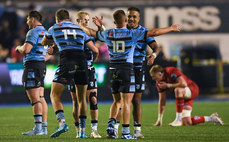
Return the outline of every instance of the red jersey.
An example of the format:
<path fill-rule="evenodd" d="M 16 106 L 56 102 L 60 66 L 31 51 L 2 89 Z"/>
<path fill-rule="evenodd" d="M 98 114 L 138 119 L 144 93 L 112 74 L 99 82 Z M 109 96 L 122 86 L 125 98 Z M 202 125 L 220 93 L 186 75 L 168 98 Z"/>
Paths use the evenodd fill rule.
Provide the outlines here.
<path fill-rule="evenodd" d="M 181 76 L 183 77 L 186 82 L 188 87 L 190 88 L 191 86 L 191 89 L 193 85 L 197 86 L 196 83 L 183 74 L 180 70 L 175 67 L 166 67 L 165 70 L 165 80 L 161 80 L 167 83 L 176 83 L 177 78 Z M 167 90 L 168 89 L 164 90 L 159 88 L 158 86 L 158 82 L 157 80 L 156 84 L 159 92 L 162 92 Z"/>

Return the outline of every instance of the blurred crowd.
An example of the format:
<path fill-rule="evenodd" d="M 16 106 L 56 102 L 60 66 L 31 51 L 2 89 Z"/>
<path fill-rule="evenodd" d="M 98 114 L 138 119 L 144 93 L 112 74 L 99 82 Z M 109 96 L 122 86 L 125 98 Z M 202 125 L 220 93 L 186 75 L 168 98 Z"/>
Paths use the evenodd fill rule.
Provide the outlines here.
<path fill-rule="evenodd" d="M 22 45 L 23 44 L 25 40 L 26 34 L 29 30 L 27 24 L 26 25 L 27 16 L 28 15 L 24 14 L 24 16 L 19 15 L 17 11 L 17 7 L 11 4 L 9 5 L 4 6 L 6 7 L 0 7 L 0 62 L 12 63 L 23 62 L 23 57 L 24 55 L 15 51 L 15 49 L 18 45 Z M 40 11 L 43 17 L 43 26 L 48 30 L 55 22 L 55 11 L 44 11 L 36 7 L 32 4 L 25 10 L 25 13 L 27 13 L 32 10 L 36 10 Z M 97 43 L 96 46 L 99 46 L 101 54 L 100 55 L 98 61 L 101 62 L 106 62 L 109 58 L 109 54 L 105 44 L 99 43 Z M 58 62 L 58 54 L 54 56 L 47 62 L 53 64 L 57 64 Z"/>

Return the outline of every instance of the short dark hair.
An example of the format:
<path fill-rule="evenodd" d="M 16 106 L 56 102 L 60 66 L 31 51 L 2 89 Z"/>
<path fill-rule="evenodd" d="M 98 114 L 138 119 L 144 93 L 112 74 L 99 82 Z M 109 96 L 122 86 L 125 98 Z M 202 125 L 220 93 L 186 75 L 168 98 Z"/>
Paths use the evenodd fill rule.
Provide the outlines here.
<path fill-rule="evenodd" d="M 113 17 L 116 23 L 118 24 L 122 24 L 123 21 L 126 17 L 126 15 L 124 11 L 122 10 L 116 10 L 113 15 Z"/>
<path fill-rule="evenodd" d="M 29 18 L 34 18 L 40 22 L 42 22 L 42 15 L 37 11 L 30 11 L 28 15 Z"/>
<path fill-rule="evenodd" d="M 140 15 L 140 9 L 136 7 L 129 7 L 127 11 L 137 11 Z"/>
<path fill-rule="evenodd" d="M 59 20 L 61 20 L 69 19 L 69 12 L 65 9 L 59 9 L 58 11 L 57 9 L 56 16 Z"/>

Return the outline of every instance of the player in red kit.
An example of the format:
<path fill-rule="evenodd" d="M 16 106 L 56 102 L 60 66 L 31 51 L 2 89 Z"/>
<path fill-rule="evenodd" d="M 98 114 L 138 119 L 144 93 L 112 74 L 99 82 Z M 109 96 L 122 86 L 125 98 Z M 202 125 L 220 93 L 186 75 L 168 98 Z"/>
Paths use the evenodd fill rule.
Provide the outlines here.
<path fill-rule="evenodd" d="M 158 119 L 154 126 L 161 126 L 162 124 L 162 120 L 165 108 L 166 96 L 166 91 L 171 91 L 175 94 L 176 102 L 176 119 L 171 123 L 168 125 L 172 126 L 193 125 L 206 122 L 213 122 L 218 123 L 221 125 L 225 124 L 222 121 L 219 117 L 217 113 L 214 113 L 210 116 L 197 116 L 191 117 L 192 105 L 194 99 L 198 96 L 199 92 L 199 88 L 195 82 L 191 80 L 186 76 L 178 69 L 174 67 L 169 67 L 163 68 L 158 65 L 154 65 L 150 70 L 150 75 L 154 81 L 155 79 L 159 94 L 158 115 Z"/>

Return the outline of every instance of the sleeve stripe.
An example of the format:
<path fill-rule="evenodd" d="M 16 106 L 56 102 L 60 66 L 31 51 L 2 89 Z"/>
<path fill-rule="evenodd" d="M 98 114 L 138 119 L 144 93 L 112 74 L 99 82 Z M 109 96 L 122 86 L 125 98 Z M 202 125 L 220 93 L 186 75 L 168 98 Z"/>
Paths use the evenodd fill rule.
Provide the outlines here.
<path fill-rule="evenodd" d="M 86 40 L 85 43 L 86 44 L 90 41 L 92 41 L 92 39 L 88 39 L 90 40 Z"/>
<path fill-rule="evenodd" d="M 49 37 L 46 35 L 44 36 L 48 39 L 53 39 L 51 35 L 51 37 Z"/>
<path fill-rule="evenodd" d="M 24 41 L 27 43 L 31 44 L 33 46 L 35 44 L 30 41 Z"/>
<path fill-rule="evenodd" d="M 105 42 L 101 40 L 100 40 L 98 34 L 99 31 L 97 31 L 96 34 L 97 40 L 101 41 L 101 42 Z"/>
<path fill-rule="evenodd" d="M 154 40 L 151 41 L 147 44 L 149 45 L 154 42 L 157 42 Z"/>

